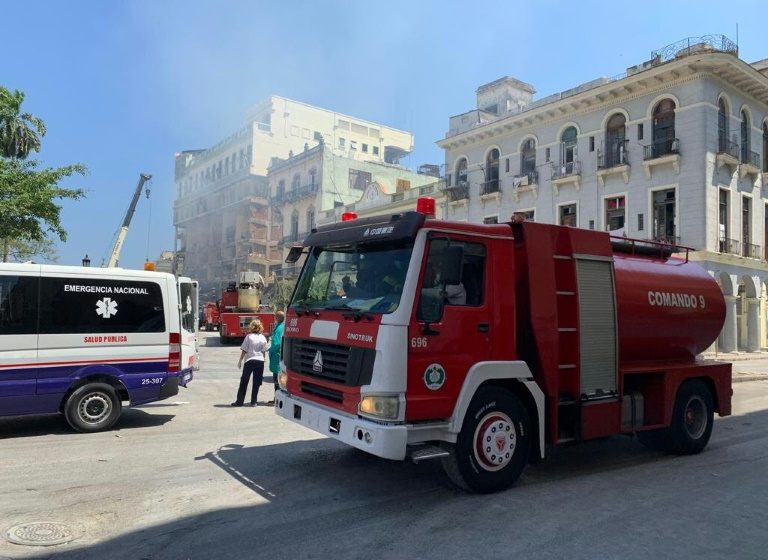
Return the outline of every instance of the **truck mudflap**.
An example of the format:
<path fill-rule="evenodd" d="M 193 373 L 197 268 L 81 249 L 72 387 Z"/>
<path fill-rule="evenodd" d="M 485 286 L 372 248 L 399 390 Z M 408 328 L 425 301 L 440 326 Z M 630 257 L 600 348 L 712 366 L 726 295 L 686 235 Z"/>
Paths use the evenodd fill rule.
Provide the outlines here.
<path fill-rule="evenodd" d="M 275 408 L 278 415 L 312 430 L 379 457 L 395 460 L 404 460 L 406 456 L 406 448 L 408 441 L 408 431 L 405 425 L 382 424 L 344 413 L 289 395 L 281 390 L 276 393 Z"/>

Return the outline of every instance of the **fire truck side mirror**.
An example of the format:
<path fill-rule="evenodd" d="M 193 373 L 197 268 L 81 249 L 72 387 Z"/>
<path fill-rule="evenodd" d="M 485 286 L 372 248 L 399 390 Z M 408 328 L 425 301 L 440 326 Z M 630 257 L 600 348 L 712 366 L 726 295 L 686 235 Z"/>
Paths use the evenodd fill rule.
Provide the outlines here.
<path fill-rule="evenodd" d="M 443 285 L 454 285 L 459 284 L 462 280 L 463 256 L 463 246 L 459 245 L 451 245 L 445 248 L 442 259 L 440 275 Z"/>
<path fill-rule="evenodd" d="M 297 262 L 301 255 L 303 251 L 303 246 L 298 245 L 296 246 L 292 246 L 285 260 L 286 263 L 293 263 Z"/>

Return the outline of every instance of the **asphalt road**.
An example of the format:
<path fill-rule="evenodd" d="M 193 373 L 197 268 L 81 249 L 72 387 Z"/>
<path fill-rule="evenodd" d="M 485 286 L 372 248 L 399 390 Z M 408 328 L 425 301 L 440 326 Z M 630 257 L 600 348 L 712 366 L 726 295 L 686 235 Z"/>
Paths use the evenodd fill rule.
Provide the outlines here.
<path fill-rule="evenodd" d="M 237 386 L 237 347 L 220 347 L 215 334 L 201 350 L 202 368 L 189 388 L 170 400 L 126 412 L 114 431 L 97 434 L 73 434 L 59 417 L 0 419 L 0 538 L 10 526 L 35 521 L 63 522 L 80 537 L 67 544 L 44 548 L 15 545 L 0 539 L 0 558 L 113 559 L 202 559 L 225 558 L 308 559 L 318 558 L 433 559 L 460 558 L 622 559 L 675 558 L 760 560 L 767 558 L 768 382 L 754 381 L 734 384 L 734 415 L 717 421 L 711 443 L 702 455 L 679 458 L 648 451 L 632 438 L 616 437 L 563 449 L 539 464 L 531 465 L 513 490 L 489 496 L 466 495 L 449 489 L 437 464 L 395 463 L 365 455 L 278 418 L 270 407 L 230 408 Z M 269 378 L 259 395 L 262 402 L 272 398 Z"/>

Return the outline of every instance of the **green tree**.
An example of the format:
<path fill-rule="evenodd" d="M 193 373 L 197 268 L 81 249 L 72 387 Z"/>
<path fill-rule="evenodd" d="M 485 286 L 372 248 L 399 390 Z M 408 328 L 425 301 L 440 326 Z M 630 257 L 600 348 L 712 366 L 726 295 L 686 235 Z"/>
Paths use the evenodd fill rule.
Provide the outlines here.
<path fill-rule="evenodd" d="M 10 91 L 0 85 L 0 153 L 4 158 L 21 159 L 26 159 L 31 151 L 39 152 L 41 147 L 41 138 L 46 134 L 46 128 L 43 121 L 29 113 L 23 112 L 21 106 L 24 100 L 24 93 L 18 90 Z"/>
<path fill-rule="evenodd" d="M 38 169 L 38 162 L 13 159 L 0 159 L 0 237 L 3 241 L 2 246 L 2 262 L 8 262 L 13 244 L 28 243 L 45 243 L 51 233 L 63 241 L 68 237 L 60 221 L 61 208 L 56 202 L 62 199 L 81 199 L 84 195 L 83 189 L 71 189 L 58 186 L 61 180 L 74 174 L 84 174 L 86 170 L 83 165 L 72 165 L 59 168 L 48 168 Z"/>
<path fill-rule="evenodd" d="M 30 260 L 34 257 L 40 256 L 47 261 L 52 262 L 57 262 L 58 256 L 53 247 L 53 243 L 51 239 L 47 237 L 44 241 L 27 241 L 18 239 L 12 240 L 9 244 L 8 259 L 14 261 L 21 262 Z"/>
<path fill-rule="evenodd" d="M 72 165 L 59 168 L 39 168 L 40 164 L 35 160 L 25 161 L 31 151 L 40 152 L 42 138 L 46 132 L 46 127 L 42 120 L 21 110 L 25 94 L 17 90 L 12 91 L 0 86 L 0 252 L 4 263 L 12 257 L 21 260 L 37 255 L 52 258 L 50 233 L 65 242 L 67 234 L 60 222 L 61 207 L 56 202 L 62 199 L 79 199 L 85 195 L 82 189 L 70 189 L 59 186 L 60 181 L 74 174 L 85 174 L 86 168 L 81 165 Z"/>

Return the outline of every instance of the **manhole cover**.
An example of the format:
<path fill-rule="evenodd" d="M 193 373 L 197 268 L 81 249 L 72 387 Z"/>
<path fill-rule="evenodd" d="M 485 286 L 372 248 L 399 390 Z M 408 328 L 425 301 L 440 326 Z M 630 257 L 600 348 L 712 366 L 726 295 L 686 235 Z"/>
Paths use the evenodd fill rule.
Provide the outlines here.
<path fill-rule="evenodd" d="M 7 531 L 6 537 L 8 541 L 15 544 L 33 546 L 49 546 L 62 544 L 74 540 L 77 536 L 74 531 L 64 524 L 55 522 L 34 522 L 17 525 L 11 528 Z"/>

